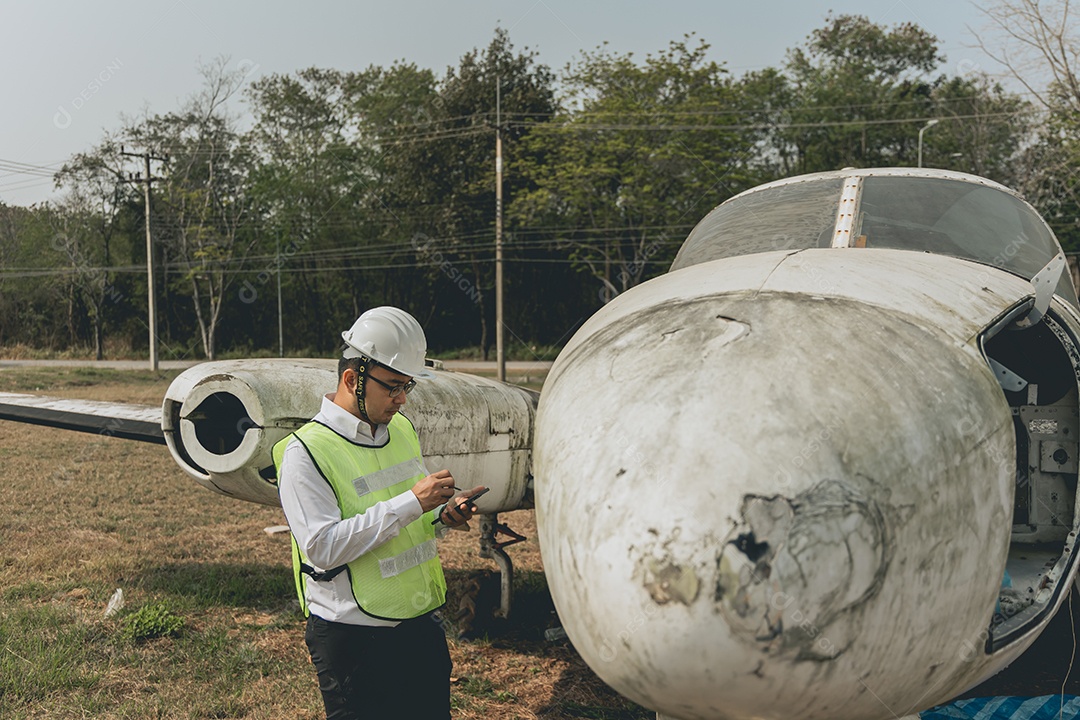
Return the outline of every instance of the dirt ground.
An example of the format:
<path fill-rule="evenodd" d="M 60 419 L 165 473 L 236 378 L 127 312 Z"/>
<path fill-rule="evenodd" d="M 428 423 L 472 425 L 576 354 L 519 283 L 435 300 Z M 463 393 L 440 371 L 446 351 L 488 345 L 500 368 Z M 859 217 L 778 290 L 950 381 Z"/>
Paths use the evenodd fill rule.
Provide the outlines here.
<path fill-rule="evenodd" d="M 200 488 L 174 465 L 164 446 L 0 421 L 0 542 L 5 547 L 0 572 L 0 718 L 321 718 L 316 680 L 303 643 L 303 622 L 292 587 L 287 534 L 268 535 L 263 529 L 285 523 L 280 508 L 233 501 Z M 490 614 L 498 600 L 495 562 L 479 557 L 478 532 L 450 533 L 439 548 L 449 584 L 449 600 L 444 611 L 454 665 L 451 692 L 455 718 L 653 718 L 652 714 L 615 694 L 589 670 L 566 639 L 547 641 L 543 631 L 559 625 L 544 579 L 532 510 L 500 514 L 499 520 L 528 539 L 509 548 L 516 572 L 512 620 L 496 622 Z M 88 376 L 75 370 L 0 371 L 0 391 L 31 392 L 62 397 L 158 404 L 173 373 L 156 378 L 139 372 L 128 383 L 115 371 Z M 123 635 L 137 609 L 161 607 L 184 620 L 183 630 L 175 635 L 131 643 Z M 476 595 L 477 619 L 464 639 L 458 639 L 460 600 L 467 590 Z M 105 619 L 105 606 L 118 588 L 124 590 L 125 610 Z"/>

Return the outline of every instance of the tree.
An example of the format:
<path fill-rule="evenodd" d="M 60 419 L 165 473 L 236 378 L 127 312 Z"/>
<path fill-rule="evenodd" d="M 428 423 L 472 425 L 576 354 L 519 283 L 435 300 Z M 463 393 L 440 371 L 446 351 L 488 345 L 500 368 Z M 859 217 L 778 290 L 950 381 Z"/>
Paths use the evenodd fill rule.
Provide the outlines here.
<path fill-rule="evenodd" d="M 990 23 L 989 29 L 983 32 L 978 43 L 985 52 L 1005 67 L 1008 74 L 1022 84 L 1041 106 L 1046 118 L 1020 158 L 1020 189 L 1047 220 L 1067 250 L 1080 251 L 1080 185 L 1074 171 L 1080 161 L 1080 36 L 1076 18 L 1071 13 L 1070 0 L 1000 0 L 982 10 Z"/>
<path fill-rule="evenodd" d="M 1075 117 L 1080 111 L 1080 37 L 1077 33 L 1076 18 L 1070 15 L 1070 0 L 999 0 L 982 11 L 990 23 L 989 31 L 984 31 L 978 40 L 978 46 L 993 59 L 1003 65 L 1009 74 L 1018 81 L 1051 113 L 1071 112 Z"/>
<path fill-rule="evenodd" d="M 943 61 L 936 38 L 915 24 L 905 23 L 889 29 L 856 15 L 828 16 L 825 26 L 812 32 L 805 46 L 789 51 L 786 70 L 794 91 L 789 130 L 782 135 L 795 149 L 796 171 L 802 173 L 838 169 L 847 166 L 867 167 L 914 164 L 916 128 L 933 114 L 933 89 L 936 82 L 929 74 Z"/>
<path fill-rule="evenodd" d="M 120 148 L 114 139 L 108 137 L 90 152 L 76 154 L 62 168 L 56 178 L 57 186 L 67 191 L 56 207 L 50 209 L 49 216 L 53 230 L 53 246 L 62 253 L 72 268 L 71 283 L 72 294 L 77 293 L 86 307 L 92 327 L 93 343 L 96 360 L 104 357 L 104 332 L 108 308 L 124 301 L 125 295 L 116 282 L 116 273 L 110 269 L 114 260 L 113 244 L 119 234 L 119 216 L 123 209 L 122 198 L 129 192 L 122 181 Z M 73 302 L 69 306 L 69 324 L 74 335 L 74 321 L 70 316 L 74 311 Z"/>
<path fill-rule="evenodd" d="M 22 343 L 35 348 L 69 347 L 67 304 L 69 286 L 62 280 L 68 273 L 55 267 L 60 258 L 53 246 L 53 236 L 48 206 L 17 207 L 0 204 L 0 288 L 0 343 Z"/>
<path fill-rule="evenodd" d="M 364 143 L 352 103 L 351 74 L 335 70 L 310 68 L 291 76 L 273 75 L 258 80 L 247 90 L 247 99 L 256 120 L 249 137 L 255 161 L 250 178 L 250 196 L 263 222 L 262 255 L 267 258 L 252 279 L 246 280 L 242 293 L 247 317 L 258 317 L 263 308 L 254 304 L 268 276 L 287 269 L 283 290 L 292 294 L 294 313 L 311 320 L 299 325 L 292 342 L 318 348 L 339 328 L 359 314 L 361 283 L 349 282 L 342 254 L 359 250 L 367 223 L 358 208 L 372 185 L 371 173 L 361 154 Z"/>
<path fill-rule="evenodd" d="M 795 88 L 792 82 L 780 69 L 766 68 L 760 71 L 747 72 L 735 85 L 737 107 L 742 124 L 751 128 L 746 132 L 747 140 L 753 143 L 753 150 L 746 163 L 753 173 L 751 177 L 759 183 L 795 174 L 799 165 L 797 149 L 788 139 L 793 112 L 796 107 Z"/>
<path fill-rule="evenodd" d="M 168 153 L 170 160 L 158 194 L 162 206 L 159 210 L 165 222 L 158 233 L 180 273 L 178 283 L 189 291 L 205 356 L 209 359 L 216 358 L 216 338 L 224 302 L 238 267 L 253 246 L 253 235 L 245 225 L 250 215 L 246 186 L 248 158 L 234 120 L 227 112 L 226 103 L 237 91 L 243 78 L 240 70 L 227 71 L 224 58 L 202 68 L 205 84 L 202 91 L 194 95 L 180 111 L 152 117 L 127 131 L 132 142 Z"/>
<path fill-rule="evenodd" d="M 1017 158 L 1031 134 L 1034 120 L 1031 104 L 1005 89 L 983 73 L 942 79 L 936 83 L 931 94 L 933 117 L 940 119 L 940 125 L 934 128 L 933 140 L 924 144 L 925 166 L 958 170 L 993 179 L 1015 188 L 1021 181 L 1024 174 L 1017 169 Z"/>
<path fill-rule="evenodd" d="M 767 167 L 775 168 L 777 175 L 833 170 L 848 166 L 867 167 L 916 165 L 919 131 L 930 118 L 938 121 L 924 146 L 924 165 L 966 171 L 1012 184 L 1016 178 L 1015 161 L 1031 126 L 1031 106 L 983 74 L 970 73 L 951 77 L 937 73 L 945 59 L 934 36 L 910 22 L 889 28 L 857 15 L 828 16 L 825 26 L 811 33 L 804 46 L 790 50 L 783 73 L 767 70 L 743 78 L 747 98 L 761 98 L 767 93 L 774 97 L 769 107 L 776 119 L 776 130 L 767 134 L 762 142 Z"/>
<path fill-rule="evenodd" d="M 553 75 L 530 50 L 516 51 L 506 30 L 497 29 L 489 46 L 469 52 L 432 88 L 429 77 L 401 65 L 379 79 L 377 101 L 358 94 L 358 107 L 364 108 L 365 130 L 373 134 L 378 151 L 377 174 L 388 240 L 411 253 L 413 261 L 427 268 L 426 286 L 431 289 L 431 317 L 440 317 L 442 327 L 454 316 L 473 314 L 477 319 L 479 343 L 487 355 L 493 309 L 484 290 L 492 287 L 495 210 L 495 133 L 497 93 L 501 99 L 504 157 L 504 207 L 512 205 L 532 180 L 520 170 L 531 150 L 525 139 L 554 113 Z M 400 92 L 387 98 L 386 90 L 397 87 Z"/>
<path fill-rule="evenodd" d="M 454 146 L 460 133 L 443 131 L 437 78 L 432 71 L 399 61 L 389 68 L 375 67 L 350 75 L 347 80 L 349 108 L 356 119 L 358 140 L 355 150 L 358 165 L 364 169 L 363 192 L 357 199 L 356 211 L 360 216 L 364 242 L 370 253 L 368 262 L 360 263 L 367 272 L 356 268 L 350 275 L 357 280 L 350 282 L 356 313 L 367 307 L 389 301 L 406 306 L 425 322 L 438 312 L 438 279 L 427 266 L 429 257 L 417 254 L 417 247 L 425 247 L 438 222 L 437 208 L 446 195 L 440 180 L 444 171 L 439 151 Z"/>
<path fill-rule="evenodd" d="M 629 54 L 613 54 L 605 46 L 584 54 L 562 76 L 566 94 L 556 120 L 535 131 L 530 154 L 539 160 L 521 168 L 536 187 L 525 195 L 514 211 L 519 223 L 552 228 L 551 243 L 569 254 L 578 267 L 598 281 L 600 291 L 593 296 L 607 300 L 657 273 L 671 258 L 685 235 L 708 210 L 750 184 L 750 162 L 757 136 L 732 128 L 740 125 L 737 90 L 722 66 L 706 59 L 708 45 L 689 36 L 639 63 Z"/>

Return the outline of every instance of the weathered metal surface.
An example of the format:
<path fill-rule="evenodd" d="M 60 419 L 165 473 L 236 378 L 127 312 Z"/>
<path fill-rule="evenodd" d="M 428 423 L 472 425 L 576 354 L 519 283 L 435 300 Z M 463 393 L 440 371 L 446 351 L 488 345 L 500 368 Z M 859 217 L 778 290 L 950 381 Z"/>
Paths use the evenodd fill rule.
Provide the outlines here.
<path fill-rule="evenodd" d="M 273 445 L 315 415 L 319 409 L 322 396 L 336 389 L 336 361 L 300 360 L 245 360 L 205 363 L 185 371 L 170 385 L 162 410 L 162 425 L 170 452 L 185 471 L 204 487 L 241 499 L 268 504 L 278 503 L 276 486 L 273 482 L 271 452 Z M 492 490 L 477 503 L 481 512 L 495 512 L 522 507 L 529 479 L 535 393 L 481 377 L 436 370 L 433 377 L 421 380 L 409 397 L 403 412 L 415 425 L 430 470 L 449 468 L 461 487 L 484 484 Z"/>
<path fill-rule="evenodd" d="M 1033 294 L 1027 280 L 981 265 L 940 255 L 850 248 L 767 253 L 706 263 L 668 274 L 620 296 L 587 322 L 561 353 L 546 382 L 538 414 L 535 451 L 538 530 L 552 597 L 572 642 L 596 673 L 625 696 L 677 718 L 792 718 L 830 720 L 890 718 L 944 701 L 1007 664 L 1029 645 L 1037 629 L 993 656 L 982 651 L 1009 548 L 1013 497 L 1014 430 L 1009 406 L 977 343 L 979 332 Z"/>
<path fill-rule="evenodd" d="M 453 473 L 459 487 L 488 486 L 492 490 L 476 503 L 481 512 L 504 512 L 525 506 L 531 467 L 534 417 L 538 394 L 487 378 L 449 372 L 436 372 L 433 378 L 426 379 L 411 393 L 405 413 L 417 427 L 428 468 L 433 471 L 445 466 Z"/>
<path fill-rule="evenodd" d="M 10 420 L 128 439 L 164 444 L 164 438 L 159 421 L 158 408 L 131 404 L 65 399 L 13 393 L 0 393 L 0 420 Z"/>

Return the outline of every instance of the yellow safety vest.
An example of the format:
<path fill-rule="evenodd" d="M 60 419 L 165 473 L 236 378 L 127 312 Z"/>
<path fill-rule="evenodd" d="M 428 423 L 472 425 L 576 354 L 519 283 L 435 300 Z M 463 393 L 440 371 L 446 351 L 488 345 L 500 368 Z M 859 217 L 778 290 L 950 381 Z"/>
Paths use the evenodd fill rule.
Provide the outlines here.
<path fill-rule="evenodd" d="M 373 617 L 388 620 L 401 620 L 417 617 L 445 603 L 446 583 L 437 554 L 432 512 L 427 512 L 401 530 L 397 536 L 343 566 L 319 574 L 311 565 L 292 535 L 292 559 L 297 592 L 305 617 L 309 614 L 305 592 L 306 582 L 329 580 L 344 570 L 348 573 L 354 598 L 360 610 Z M 396 413 L 388 426 L 390 440 L 381 447 L 362 445 L 349 440 L 323 424 L 312 421 L 277 443 L 273 449 L 273 459 L 279 474 L 286 445 L 295 437 L 302 443 L 320 473 L 333 489 L 343 520 L 361 514 L 377 503 L 409 491 L 416 482 L 425 477 L 417 434 L 408 418 Z"/>

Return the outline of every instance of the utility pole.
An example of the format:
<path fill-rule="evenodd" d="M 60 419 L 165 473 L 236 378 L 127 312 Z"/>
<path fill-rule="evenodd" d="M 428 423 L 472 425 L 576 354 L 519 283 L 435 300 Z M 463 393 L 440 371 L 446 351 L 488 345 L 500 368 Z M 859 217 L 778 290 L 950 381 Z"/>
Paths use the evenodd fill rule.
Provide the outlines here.
<path fill-rule="evenodd" d="M 281 280 L 282 265 L 280 244 L 281 238 L 280 228 L 277 235 L 276 252 L 276 256 L 275 260 L 277 267 L 277 294 L 278 316 L 279 344 L 279 357 L 284 357 L 283 313 L 282 303 Z"/>
<path fill-rule="evenodd" d="M 501 383 L 506 381 L 503 318 L 503 206 L 502 183 L 502 149 L 501 126 L 501 97 L 500 78 L 496 76 L 496 99 L 497 103 L 496 116 L 496 235 L 495 257 L 496 313 L 496 338 L 497 378 Z"/>
<path fill-rule="evenodd" d="M 158 369 L 157 338 L 153 258 L 153 250 L 151 230 L 151 211 L 150 194 L 152 181 L 161 179 L 150 176 L 150 159 L 162 161 L 167 160 L 167 156 L 157 156 L 148 151 L 143 153 L 127 153 L 121 145 L 121 156 L 140 157 L 144 160 L 144 175 L 129 175 L 128 182 L 142 182 L 144 186 L 144 201 L 146 244 L 148 287 L 148 313 L 150 369 L 156 373 Z"/>

